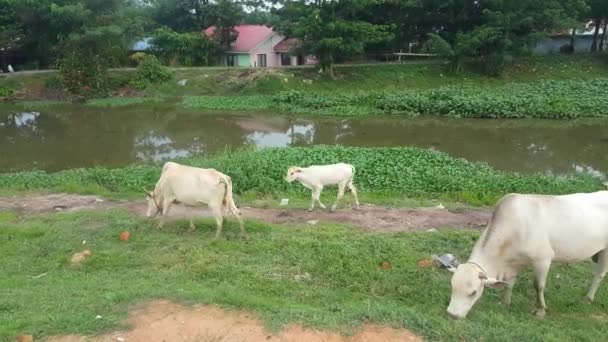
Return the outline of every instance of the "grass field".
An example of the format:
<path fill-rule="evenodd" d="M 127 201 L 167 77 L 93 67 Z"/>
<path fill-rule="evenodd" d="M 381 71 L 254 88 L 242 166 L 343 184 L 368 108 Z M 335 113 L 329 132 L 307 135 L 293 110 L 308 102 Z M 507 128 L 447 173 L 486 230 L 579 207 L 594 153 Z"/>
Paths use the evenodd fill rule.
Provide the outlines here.
<path fill-rule="evenodd" d="M 444 270 L 418 267 L 416 262 L 434 253 L 451 252 L 465 260 L 479 233 L 467 231 L 443 231 L 436 233 L 373 234 L 338 225 L 282 227 L 247 221 L 251 240 L 245 243 L 237 238 L 237 224 L 230 220 L 225 229 L 226 239 L 212 242 L 213 224 L 205 220 L 198 222 L 198 231 L 189 234 L 186 221 L 171 223 L 161 230 L 154 229 L 152 223 L 119 210 L 104 212 L 61 213 L 37 216 L 19 216 L 11 212 L 0 212 L 0 267 L 3 271 L 0 287 L 3 300 L 0 304 L 0 340 L 8 342 L 24 331 L 38 338 L 65 333 L 93 334 L 120 328 L 130 306 L 157 298 L 165 298 L 185 303 L 204 303 L 248 310 L 256 314 L 273 330 L 292 321 L 308 326 L 346 332 L 365 321 L 409 329 L 431 341 L 477 340 L 492 341 L 594 341 L 605 339 L 605 324 L 608 296 L 605 287 L 599 290 L 595 305 L 583 304 L 582 299 L 591 277 L 590 263 L 554 266 L 549 277 L 546 295 L 549 310 L 547 320 L 538 320 L 530 314 L 535 299 L 529 272 L 525 272 L 514 289 L 513 306 L 509 311 L 499 304 L 499 290 L 488 290 L 465 322 L 446 319 L 444 312 L 449 300 L 450 274 Z M 78 268 L 69 267 L 69 256 L 85 248 L 92 250 L 92 256 Z M 118 234 L 124 230 L 132 232 L 129 242 L 119 241 Z M 391 264 L 390 270 L 378 267 L 383 260 Z"/>

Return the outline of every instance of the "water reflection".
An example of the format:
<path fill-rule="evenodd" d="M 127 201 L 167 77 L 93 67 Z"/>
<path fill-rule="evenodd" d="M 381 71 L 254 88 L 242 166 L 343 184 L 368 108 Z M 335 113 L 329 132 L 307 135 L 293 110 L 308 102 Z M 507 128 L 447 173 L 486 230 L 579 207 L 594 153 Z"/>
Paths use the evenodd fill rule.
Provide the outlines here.
<path fill-rule="evenodd" d="M 250 145 L 261 147 L 305 146 L 319 144 L 338 144 L 352 146 L 413 146 L 431 148 L 470 160 L 486 162 L 499 169 L 556 174 L 578 172 L 605 178 L 608 168 L 608 121 L 574 121 L 564 122 L 550 121 L 450 120 L 437 118 L 331 119 L 298 119 L 291 116 L 256 116 L 204 114 L 193 111 L 180 111 L 149 108 L 98 109 L 79 106 L 68 106 L 60 109 L 45 110 L 41 112 L 21 112 L 0 107 L 0 171 L 6 171 L 39 168 L 53 171 L 66 168 L 96 166 L 117 167 L 136 162 L 156 162 L 208 152 Z"/>

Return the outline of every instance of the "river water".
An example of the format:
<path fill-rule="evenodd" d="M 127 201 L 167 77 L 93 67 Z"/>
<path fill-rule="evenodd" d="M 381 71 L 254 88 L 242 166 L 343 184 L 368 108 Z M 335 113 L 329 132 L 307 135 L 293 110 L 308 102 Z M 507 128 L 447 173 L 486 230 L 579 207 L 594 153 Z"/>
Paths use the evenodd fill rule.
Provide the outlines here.
<path fill-rule="evenodd" d="M 149 106 L 113 108 L 97 108 L 73 105 L 24 112 L 8 106 L 0 107 L 0 172 L 35 169 L 54 171 L 68 168 L 98 166 L 118 167 L 137 162 L 159 162 L 170 159 L 248 145 L 263 147 L 307 146 L 318 144 L 339 144 L 349 146 L 411 146 L 431 148 L 473 161 L 483 161 L 498 169 L 559 174 L 574 172 L 586 172 L 599 175 L 608 174 L 608 120 L 567 121 L 447 119 L 437 117 L 399 118 L 393 117 L 353 119 L 309 117 L 297 118 L 291 115 L 271 115 L 210 114 L 189 110 L 180 110 Z"/>

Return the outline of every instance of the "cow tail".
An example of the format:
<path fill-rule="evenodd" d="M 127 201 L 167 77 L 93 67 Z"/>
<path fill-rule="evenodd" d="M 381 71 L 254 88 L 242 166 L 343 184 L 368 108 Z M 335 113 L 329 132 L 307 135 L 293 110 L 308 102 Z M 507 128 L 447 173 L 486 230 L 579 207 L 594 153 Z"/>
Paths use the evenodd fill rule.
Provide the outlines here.
<path fill-rule="evenodd" d="M 351 184 L 353 182 L 356 171 L 355 166 L 351 164 L 349 164 L 350 167 L 352 171 L 352 174 L 350 180 Z M 349 190 L 350 192 L 350 189 Z"/>
<path fill-rule="evenodd" d="M 220 182 L 224 184 L 225 190 L 224 196 L 223 198 L 222 205 L 224 209 L 228 209 L 231 207 L 236 207 L 232 195 L 232 184 L 231 179 L 229 176 L 225 176 L 220 178 Z"/>

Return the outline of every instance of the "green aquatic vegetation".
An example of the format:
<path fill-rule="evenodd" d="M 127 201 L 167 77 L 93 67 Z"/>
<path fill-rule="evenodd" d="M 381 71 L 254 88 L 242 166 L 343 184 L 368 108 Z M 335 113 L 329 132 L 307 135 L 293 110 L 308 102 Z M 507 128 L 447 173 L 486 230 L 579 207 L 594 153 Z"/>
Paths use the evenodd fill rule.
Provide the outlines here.
<path fill-rule="evenodd" d="M 285 172 L 289 166 L 298 165 L 302 166 L 346 162 L 353 164 L 356 168 L 356 183 L 360 190 L 368 192 L 379 192 L 402 197 L 436 198 L 441 196 L 474 204 L 491 204 L 499 197 L 509 192 L 557 194 L 584 191 L 592 191 L 604 188 L 599 179 L 584 175 L 549 176 L 538 174 L 522 174 L 494 170 L 486 164 L 469 162 L 463 159 L 452 158 L 447 154 L 431 150 L 415 148 L 376 148 L 329 146 L 318 146 L 306 148 L 278 148 L 258 150 L 248 149 L 208 156 L 188 158 L 180 161 L 185 164 L 206 168 L 215 168 L 228 174 L 233 178 L 235 193 L 240 194 L 250 192 L 261 194 L 308 193 L 304 188 L 284 181 Z M 138 193 L 143 187 L 152 188 L 160 175 L 160 166 L 138 165 L 115 169 L 96 168 L 67 170 L 54 173 L 35 171 L 0 174 L 0 190 L 55 190 L 92 193 Z"/>

